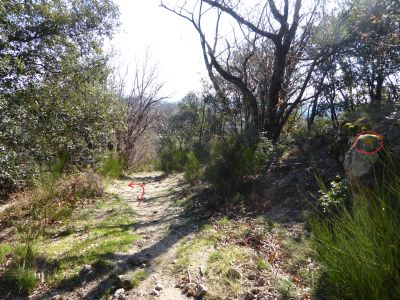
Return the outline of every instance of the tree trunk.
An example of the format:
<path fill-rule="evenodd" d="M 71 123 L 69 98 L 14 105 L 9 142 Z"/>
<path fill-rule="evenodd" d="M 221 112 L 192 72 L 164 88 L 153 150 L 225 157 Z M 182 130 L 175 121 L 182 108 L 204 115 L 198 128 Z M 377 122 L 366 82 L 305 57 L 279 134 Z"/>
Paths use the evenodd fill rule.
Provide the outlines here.
<path fill-rule="evenodd" d="M 283 80 L 284 76 L 286 56 L 285 52 L 282 48 L 277 46 L 276 51 L 274 66 L 275 66 L 272 74 L 269 92 L 268 97 L 267 107 L 263 129 L 266 133 L 266 137 L 270 139 L 275 143 L 279 137 L 281 131 L 279 123 L 277 119 L 277 114 L 279 102 L 280 94 L 282 87 Z"/>

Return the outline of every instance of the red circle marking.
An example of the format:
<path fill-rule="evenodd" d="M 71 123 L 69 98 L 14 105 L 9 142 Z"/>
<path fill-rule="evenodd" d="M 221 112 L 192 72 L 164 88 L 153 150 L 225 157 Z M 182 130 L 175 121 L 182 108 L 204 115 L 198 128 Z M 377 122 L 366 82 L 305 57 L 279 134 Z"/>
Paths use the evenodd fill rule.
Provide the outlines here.
<path fill-rule="evenodd" d="M 366 130 L 359 133 L 354 137 L 354 141 L 352 146 L 356 151 L 366 155 L 371 155 L 378 152 L 379 151 L 383 148 L 384 144 L 383 137 L 379 134 L 373 131 L 369 130 Z M 362 134 L 371 134 L 376 136 L 380 143 L 380 146 L 372 151 L 366 151 L 357 147 L 357 141 L 360 135 L 364 135 Z"/>

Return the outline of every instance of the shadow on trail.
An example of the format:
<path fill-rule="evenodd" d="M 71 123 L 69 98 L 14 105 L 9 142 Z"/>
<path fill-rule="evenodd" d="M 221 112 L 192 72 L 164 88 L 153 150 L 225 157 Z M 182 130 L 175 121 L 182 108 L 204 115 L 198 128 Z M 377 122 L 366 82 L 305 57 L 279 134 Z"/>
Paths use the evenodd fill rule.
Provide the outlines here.
<path fill-rule="evenodd" d="M 209 223 L 212 216 L 207 209 L 208 205 L 204 205 L 204 210 L 197 211 L 185 209 L 181 210 L 179 214 L 172 216 L 165 215 L 160 217 L 155 220 L 146 222 L 133 222 L 124 226 L 123 230 L 144 228 L 167 223 L 171 224 L 166 235 L 155 243 L 132 254 L 116 253 L 104 253 L 98 257 L 98 266 L 94 263 L 93 270 L 88 276 L 78 275 L 71 276 L 66 278 L 51 291 L 33 298 L 33 299 L 38 300 L 50 299 L 56 293 L 70 299 L 72 293 L 72 298 L 87 299 L 99 299 L 104 295 L 112 293 L 116 290 L 117 286 L 116 276 L 109 275 L 118 267 L 122 270 L 115 274 L 125 274 L 138 269 L 142 268 L 141 264 L 135 263 L 135 259 L 140 258 L 144 258 L 150 264 L 146 268 L 149 277 L 153 272 L 153 261 L 166 252 L 183 238 L 188 235 L 200 231 L 203 225 Z M 42 264 L 55 269 L 64 261 L 53 262 L 44 260 Z M 69 262 L 80 261 L 79 257 L 72 256 L 64 258 Z M 190 201 L 198 197 L 203 197 L 209 195 L 201 192 Z M 199 199 L 195 201 L 206 203 L 207 199 Z M 172 197 L 178 197 L 182 195 L 174 192 Z M 82 290 L 83 285 L 85 287 L 81 293 L 74 290 Z M 110 262 L 105 266 L 104 261 Z M 150 231 L 145 233 L 153 234 Z M 196 215 L 191 214 L 196 212 Z"/>
<path fill-rule="evenodd" d="M 201 209 L 197 209 L 186 207 L 178 215 L 168 218 L 168 216 L 158 219 L 154 222 L 139 222 L 135 224 L 135 229 L 146 227 L 150 227 L 151 225 L 163 223 L 171 223 L 168 234 L 150 246 L 142 249 L 133 254 L 114 254 L 114 259 L 123 263 L 125 267 L 123 273 L 134 271 L 142 267 L 131 262 L 138 258 L 144 258 L 148 261 L 150 265 L 148 268 L 148 276 L 150 276 L 153 270 L 152 265 L 154 260 L 166 252 L 183 238 L 188 235 L 199 232 L 203 226 L 209 223 L 212 217 L 212 212 L 210 212 L 210 192 L 202 190 L 187 201 L 201 203 Z M 102 295 L 114 284 L 113 277 L 104 277 L 101 281 L 86 294 L 82 299 L 96 299 Z"/>
<path fill-rule="evenodd" d="M 153 176 L 137 176 L 121 175 L 120 178 L 122 180 L 129 180 L 141 182 L 146 184 L 150 183 L 157 182 L 161 181 L 168 177 L 169 175 L 165 173 L 162 173 L 164 174 Z"/>
<path fill-rule="evenodd" d="M 154 244 L 133 254 L 114 254 L 114 260 L 124 262 L 124 269 L 122 274 L 142 268 L 130 262 L 134 260 L 134 259 L 139 257 L 144 258 L 150 262 L 148 277 L 152 272 L 152 261 L 167 251 L 171 247 L 175 245 L 181 239 L 187 235 L 199 231 L 202 226 L 208 223 L 208 219 L 204 219 L 200 222 L 193 224 L 177 223 L 175 228 L 169 232 L 166 236 Z M 115 277 L 103 277 L 100 282 L 93 287 L 91 289 L 82 299 L 97 299 L 100 297 L 115 284 Z M 44 297 L 39 299 L 45 299 Z"/>

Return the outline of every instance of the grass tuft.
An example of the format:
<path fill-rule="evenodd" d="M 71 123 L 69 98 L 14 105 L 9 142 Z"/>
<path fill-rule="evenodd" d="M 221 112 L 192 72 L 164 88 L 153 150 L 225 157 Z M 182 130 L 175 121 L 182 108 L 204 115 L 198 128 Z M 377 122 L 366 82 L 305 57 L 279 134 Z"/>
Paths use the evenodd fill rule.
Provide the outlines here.
<path fill-rule="evenodd" d="M 19 292 L 24 294 L 32 292 L 36 287 L 38 283 L 38 278 L 37 278 L 34 270 L 28 268 L 20 267 L 16 267 L 9 269 L 6 273 L 4 277 L 6 284 L 12 289 L 17 288 Z"/>
<path fill-rule="evenodd" d="M 256 263 L 257 269 L 261 271 L 263 270 L 267 270 L 269 267 L 269 263 L 265 260 L 261 258 L 259 258 Z"/>
<path fill-rule="evenodd" d="M 293 288 L 293 282 L 286 278 L 279 278 L 277 282 L 277 289 L 284 299 L 288 299 L 294 297 Z"/>
<path fill-rule="evenodd" d="M 400 177 L 397 176 L 391 183 L 387 183 L 381 188 L 372 193 L 363 192 L 354 203 L 352 210 L 346 209 L 337 217 L 330 220 L 322 220 L 314 221 L 312 225 L 315 238 L 315 245 L 319 259 L 325 267 L 325 271 L 321 284 L 321 288 L 331 295 L 337 294 L 339 298 L 362 299 L 400 299 Z"/>
<path fill-rule="evenodd" d="M 10 244 L 6 243 L 2 244 L 0 244 L 0 265 L 2 264 L 5 258 L 8 254 L 12 253 L 12 246 Z"/>
<path fill-rule="evenodd" d="M 147 274 L 148 275 L 146 271 L 142 270 L 138 270 L 133 273 L 131 282 L 133 287 L 135 288 L 138 287 L 141 281 L 146 278 Z"/>

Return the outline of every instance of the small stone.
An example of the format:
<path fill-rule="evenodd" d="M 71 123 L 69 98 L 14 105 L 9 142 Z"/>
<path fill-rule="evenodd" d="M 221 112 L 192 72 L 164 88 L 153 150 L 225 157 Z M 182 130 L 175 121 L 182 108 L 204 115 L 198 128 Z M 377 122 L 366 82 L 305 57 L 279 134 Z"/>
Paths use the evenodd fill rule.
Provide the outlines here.
<path fill-rule="evenodd" d="M 93 279 L 95 274 L 94 271 L 88 271 L 90 272 L 86 273 L 84 277 L 85 281 L 89 281 Z"/>
<path fill-rule="evenodd" d="M 141 268 L 146 268 L 148 266 L 144 263 L 142 263 L 141 266 Z"/>
<path fill-rule="evenodd" d="M 199 268 L 199 272 L 200 276 L 204 276 L 204 269 L 201 265 Z"/>
<path fill-rule="evenodd" d="M 110 273 L 111 276 L 116 276 L 122 273 L 122 269 L 118 266 L 115 266 L 111 272 Z"/>
<path fill-rule="evenodd" d="M 120 288 L 116 290 L 114 294 L 115 297 L 119 297 L 121 295 L 125 293 L 125 289 L 124 288 Z"/>
<path fill-rule="evenodd" d="M 90 265 L 84 265 L 81 270 L 80 273 L 82 275 L 84 275 L 88 273 L 92 270 L 92 266 Z"/>
<path fill-rule="evenodd" d="M 194 289 L 190 288 L 187 292 L 187 296 L 190 297 L 194 297 L 195 295 L 196 294 Z"/>
<path fill-rule="evenodd" d="M 55 295 L 50 299 L 53 300 L 62 300 L 65 298 L 61 295 L 57 294 Z"/>
<path fill-rule="evenodd" d="M 158 297 L 160 296 L 160 295 L 159 291 L 155 290 L 154 290 L 150 292 L 150 296 L 151 295 Z"/>
<path fill-rule="evenodd" d="M 127 275 L 118 275 L 117 277 L 117 281 L 118 287 L 126 289 L 131 289 L 132 287 L 131 276 Z"/>
<path fill-rule="evenodd" d="M 162 284 L 158 283 L 155 285 L 155 290 L 160 291 L 164 288 Z"/>
<path fill-rule="evenodd" d="M 250 274 L 246 277 L 250 280 L 255 280 L 257 277 L 257 275 L 253 273 Z"/>
<path fill-rule="evenodd" d="M 173 223 L 171 223 L 169 227 L 170 230 L 175 230 L 181 227 L 181 224 L 177 222 Z"/>
<path fill-rule="evenodd" d="M 197 297 L 201 297 L 205 296 L 207 292 L 207 289 L 204 285 L 200 284 L 199 284 L 196 290 L 195 296 Z"/>
<path fill-rule="evenodd" d="M 261 286 L 265 285 L 266 281 L 266 279 L 262 277 L 260 277 L 257 281 L 258 285 Z"/>
<path fill-rule="evenodd" d="M 191 289 L 195 290 L 197 285 L 195 284 L 197 283 L 187 283 L 185 287 L 186 292 L 187 291 L 190 289 Z"/>
<path fill-rule="evenodd" d="M 230 267 L 232 268 L 229 268 L 227 272 L 227 276 L 232 279 L 240 279 L 242 275 L 241 274 L 237 269 Z"/>
<path fill-rule="evenodd" d="M 240 300 L 251 300 L 255 298 L 255 297 L 252 293 L 248 292 L 246 292 L 242 294 L 240 298 Z"/>
<path fill-rule="evenodd" d="M 261 292 L 257 294 L 257 299 L 260 300 L 267 300 L 266 295 L 263 293 Z"/>
<path fill-rule="evenodd" d="M 226 216 L 231 219 L 232 219 L 236 217 L 236 214 L 230 211 L 226 213 Z"/>
<path fill-rule="evenodd" d="M 256 295 L 260 293 L 260 290 L 258 289 L 252 289 L 251 292 L 252 294 Z"/>

